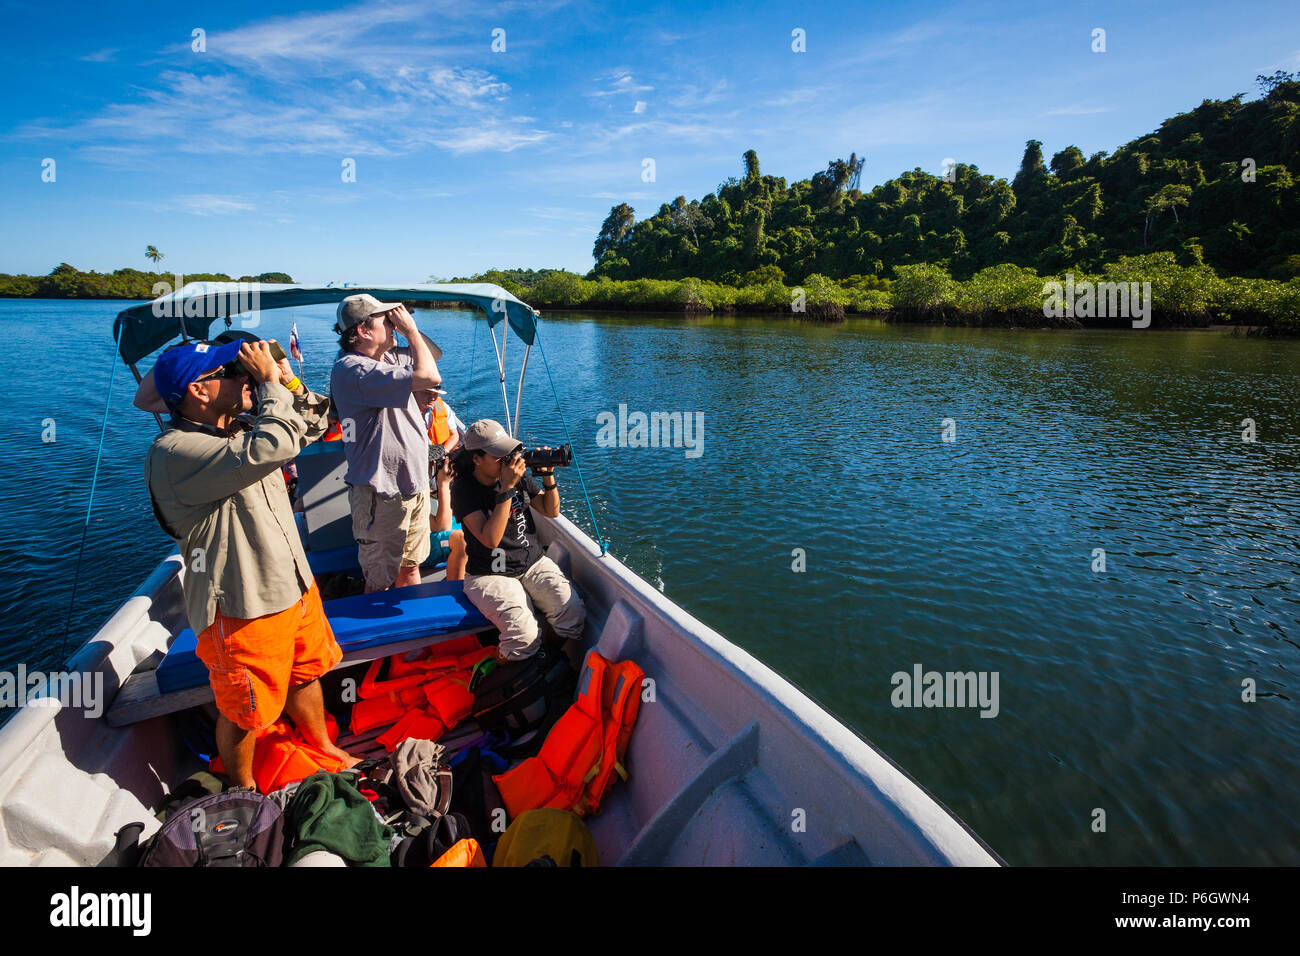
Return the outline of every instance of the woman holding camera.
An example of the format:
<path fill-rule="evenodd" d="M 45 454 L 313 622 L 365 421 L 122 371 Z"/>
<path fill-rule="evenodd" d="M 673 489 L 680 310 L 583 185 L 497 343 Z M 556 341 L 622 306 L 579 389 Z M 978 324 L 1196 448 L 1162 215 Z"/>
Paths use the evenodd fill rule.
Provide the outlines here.
<path fill-rule="evenodd" d="M 542 483 L 527 475 L 521 444 L 492 419 L 476 421 L 465 432 L 451 487 L 452 510 L 466 530 L 467 568 L 463 592 L 501 632 L 498 661 L 521 661 L 534 655 L 540 647 L 538 624 L 532 607 L 539 609 L 560 639 L 579 639 L 585 626 L 585 605 L 560 568 L 543 551 L 537 536 L 531 508 L 552 519 L 560 514 L 560 501 L 553 466 L 537 466 L 532 470 Z"/>

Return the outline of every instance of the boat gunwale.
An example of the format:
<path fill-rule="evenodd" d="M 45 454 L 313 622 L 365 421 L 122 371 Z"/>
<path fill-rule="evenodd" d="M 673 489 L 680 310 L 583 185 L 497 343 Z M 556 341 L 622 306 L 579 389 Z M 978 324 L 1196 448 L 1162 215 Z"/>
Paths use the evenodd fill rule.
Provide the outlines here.
<path fill-rule="evenodd" d="M 959 847 L 948 846 L 929 825 L 938 823 L 940 830 L 954 823 L 990 860 L 961 860 L 959 865 L 978 865 L 991 862 L 999 867 L 1008 865 L 965 821 L 873 743 L 765 663 L 669 599 L 608 552 L 602 553 L 596 543 L 567 517 L 549 518 L 535 513 L 538 526 L 549 524 L 564 537 L 577 544 L 591 565 L 603 569 L 667 622 L 680 637 L 690 640 L 713 661 L 762 694 L 786 722 L 862 782 L 874 788 L 884 802 L 895 807 L 932 849 L 950 860 L 968 854 Z M 897 776 L 893 783 L 902 785 L 902 792 L 884 786 L 878 768 Z M 870 767 L 871 758 L 883 762 L 884 768 Z"/>

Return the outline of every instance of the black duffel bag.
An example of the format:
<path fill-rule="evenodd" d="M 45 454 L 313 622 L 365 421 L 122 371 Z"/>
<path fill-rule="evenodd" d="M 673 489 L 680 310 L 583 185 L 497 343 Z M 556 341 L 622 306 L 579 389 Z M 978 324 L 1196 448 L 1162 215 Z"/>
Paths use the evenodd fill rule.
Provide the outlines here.
<path fill-rule="evenodd" d="M 512 758 L 531 755 L 539 750 L 549 729 L 573 701 L 577 675 L 562 651 L 543 644 L 534 655 L 524 661 L 503 663 L 472 686 L 475 698 L 472 716 L 483 731 L 505 735 L 510 741 L 509 751 L 498 749 L 502 755 Z"/>

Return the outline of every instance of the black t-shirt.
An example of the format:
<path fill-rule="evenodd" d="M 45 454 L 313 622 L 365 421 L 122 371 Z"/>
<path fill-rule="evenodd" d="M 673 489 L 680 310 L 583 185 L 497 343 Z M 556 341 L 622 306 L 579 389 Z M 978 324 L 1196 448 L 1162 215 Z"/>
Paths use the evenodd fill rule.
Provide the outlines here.
<path fill-rule="evenodd" d="M 524 474 L 516 485 L 506 528 L 498 547 L 504 552 L 505 570 L 493 568 L 493 551 L 483 545 L 467 526 L 464 530 L 468 560 L 466 573 L 474 575 L 501 573 L 517 578 L 544 554 L 535 532 L 535 525 L 529 505 L 531 498 L 541 492 L 541 487 L 530 475 Z M 488 519 L 495 508 L 496 487 L 483 485 L 472 474 L 467 476 L 457 475 L 451 484 L 451 500 L 454 517 L 463 524 L 467 515 L 479 511 Z"/>

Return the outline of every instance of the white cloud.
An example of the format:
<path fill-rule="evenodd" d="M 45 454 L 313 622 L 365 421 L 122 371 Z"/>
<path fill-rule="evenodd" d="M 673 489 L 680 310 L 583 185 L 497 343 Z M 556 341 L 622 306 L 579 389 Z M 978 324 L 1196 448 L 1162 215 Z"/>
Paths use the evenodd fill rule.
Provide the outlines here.
<path fill-rule="evenodd" d="M 453 62 L 458 53 L 481 55 L 488 46 L 477 17 L 516 7 L 512 0 L 469 9 L 455 0 L 370 0 L 338 10 L 279 16 L 227 30 L 209 30 L 205 54 L 192 53 L 188 39 L 169 48 L 165 65 L 148 87 L 131 86 L 129 96 L 106 106 L 90 118 L 69 122 L 54 118 L 29 123 L 18 135 L 57 138 L 102 161 L 122 163 L 138 143 L 161 153 L 334 154 L 341 156 L 402 155 L 438 146 L 460 153 L 488 150 L 511 151 L 546 140 L 552 135 L 516 105 L 511 109 L 511 85 L 490 71 Z M 527 4 L 531 14 L 565 0 L 541 0 Z M 102 51 L 86 59 L 106 57 L 115 51 Z"/>
<path fill-rule="evenodd" d="M 345 83 L 331 95 L 322 95 L 319 89 L 272 85 L 268 91 L 237 73 L 201 74 L 167 69 L 133 101 L 111 104 L 89 119 L 63 126 L 47 120 L 27 125 L 19 135 L 80 140 L 79 146 L 103 149 L 102 159 L 137 143 L 150 145 L 155 151 L 264 154 L 290 152 L 347 156 L 404 154 L 436 144 L 458 153 L 479 150 L 512 150 L 547 139 L 550 134 L 520 116 L 502 116 L 496 107 L 510 88 L 491 74 L 477 69 L 440 68 L 425 70 L 397 70 L 377 81 Z M 461 128 L 471 110 L 478 125 Z"/>
<path fill-rule="evenodd" d="M 825 92 L 826 87 L 801 87 L 790 91 L 782 95 L 764 100 L 764 105 L 771 106 L 782 106 L 795 105 L 811 101 Z"/>
<path fill-rule="evenodd" d="M 223 215 L 252 210 L 256 208 L 253 204 L 242 200 L 210 194 L 192 194 L 173 197 L 172 204 L 183 212 L 204 216 L 213 215 Z"/>
<path fill-rule="evenodd" d="M 593 214 L 589 211 L 569 209 L 558 207 L 530 207 L 527 213 L 542 219 L 587 222 L 593 219 Z"/>
<path fill-rule="evenodd" d="M 314 12 L 277 17 L 237 28 L 211 33 L 207 40 L 207 55 L 220 59 L 254 64 L 264 71 L 278 70 L 291 63 L 328 64 L 352 56 L 360 63 L 382 54 L 378 44 L 362 39 L 377 27 L 414 22 L 430 13 L 426 4 L 377 2 L 322 13 Z M 189 50 L 187 41 L 180 49 Z M 376 64 L 386 61 L 375 59 Z"/>
<path fill-rule="evenodd" d="M 634 79 L 630 70 L 626 68 L 616 68 L 597 78 L 597 81 L 606 87 L 590 91 L 585 95 L 599 97 L 653 91 L 653 86 L 638 84 Z"/>
<path fill-rule="evenodd" d="M 647 105 L 645 101 L 637 100 L 632 111 L 635 114 L 639 114 L 644 112 Z"/>
<path fill-rule="evenodd" d="M 454 153 L 476 152 L 491 150 L 506 152 L 511 152 L 523 146 L 541 142 L 551 135 L 543 130 L 520 131 L 497 127 L 462 127 L 437 133 L 432 140 L 435 144 Z"/>
<path fill-rule="evenodd" d="M 510 89 L 509 85 L 496 79 L 491 73 L 476 69 L 462 69 L 442 67 L 428 70 L 418 70 L 408 67 L 400 67 L 394 72 L 374 77 L 372 81 L 389 93 L 431 100 L 440 100 L 453 107 L 464 108 L 477 107 L 483 99 L 502 99 Z"/>
<path fill-rule="evenodd" d="M 669 103 L 679 109 L 694 109 L 716 103 L 724 99 L 728 86 L 726 79 L 717 79 L 707 86 L 696 84 L 684 84 L 677 93 L 669 98 Z"/>
<path fill-rule="evenodd" d="M 107 62 L 112 60 L 118 51 L 118 48 L 106 48 L 81 57 L 79 59 L 86 62 Z"/>
<path fill-rule="evenodd" d="M 1049 110 L 1042 114 L 1045 116 L 1060 116 L 1091 115 L 1110 112 L 1114 109 L 1111 107 L 1087 107 L 1075 105 L 1074 106 L 1060 107 Z"/>
<path fill-rule="evenodd" d="M 734 130 L 709 121 L 692 122 L 648 121 L 627 124 L 603 131 L 603 136 L 606 142 L 612 142 L 641 134 L 661 140 L 667 140 L 677 142 L 707 142 L 714 139 L 730 136 Z"/>

